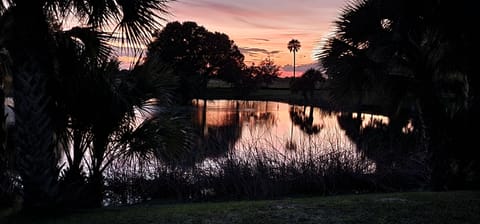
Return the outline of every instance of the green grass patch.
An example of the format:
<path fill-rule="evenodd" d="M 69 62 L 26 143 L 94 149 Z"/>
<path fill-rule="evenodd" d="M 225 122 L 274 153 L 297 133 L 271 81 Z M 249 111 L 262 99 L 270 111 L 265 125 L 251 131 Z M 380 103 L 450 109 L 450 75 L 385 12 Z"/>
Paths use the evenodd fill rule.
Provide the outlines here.
<path fill-rule="evenodd" d="M 107 224 L 120 223 L 130 224 L 155 223 L 244 223 L 248 224 L 259 223 L 351 223 L 359 224 L 376 223 L 439 223 L 457 224 L 480 223 L 480 192 L 415 192 L 409 193 L 375 194 L 316 197 L 293 198 L 265 201 L 245 201 L 198 203 L 166 204 L 149 203 L 126 207 L 76 211 L 69 214 L 50 216 L 13 216 L 0 218 L 0 223 L 90 223 Z"/>

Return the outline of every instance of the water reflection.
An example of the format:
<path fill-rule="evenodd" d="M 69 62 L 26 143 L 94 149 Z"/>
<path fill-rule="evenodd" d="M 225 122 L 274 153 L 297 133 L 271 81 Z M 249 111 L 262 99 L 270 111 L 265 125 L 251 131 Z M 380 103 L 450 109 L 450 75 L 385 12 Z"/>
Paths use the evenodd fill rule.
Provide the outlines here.
<path fill-rule="evenodd" d="M 323 127 L 324 127 L 323 122 L 319 124 L 313 124 L 314 116 L 314 110 L 313 106 L 308 107 L 309 111 L 307 115 L 307 107 L 303 107 L 303 109 L 298 108 L 300 107 L 291 106 L 289 111 L 292 122 L 299 127 L 301 131 L 308 135 L 313 135 L 318 134 Z"/>
<path fill-rule="evenodd" d="M 408 170 L 420 170 L 422 164 L 411 162 L 422 161 L 413 157 L 424 155 L 418 150 L 418 134 L 412 123 L 412 120 L 407 117 L 396 117 L 396 119 L 390 119 L 387 117 L 375 115 L 350 113 L 343 113 L 338 115 L 338 122 L 341 128 L 345 130 L 345 134 L 356 146 L 356 150 L 362 153 L 371 160 L 375 162 L 377 169 L 382 170 Z"/>
<path fill-rule="evenodd" d="M 278 102 L 218 100 L 205 101 L 196 99 L 193 103 L 195 109 L 192 115 L 192 121 L 199 135 L 197 142 L 196 150 L 207 153 L 203 157 L 218 156 L 229 151 L 239 151 L 253 148 L 276 153 L 281 153 L 306 147 L 310 148 L 315 147 L 324 151 L 333 150 L 346 150 L 353 151 L 352 141 L 347 138 L 344 132 L 339 126 L 336 115 L 311 106 L 296 106 Z"/>
<path fill-rule="evenodd" d="M 257 194 L 256 188 L 265 192 L 284 191 L 276 187 L 277 184 L 287 184 L 288 188 L 300 186 L 302 193 L 304 189 L 325 189 L 331 187 L 335 190 L 339 189 L 337 183 L 348 186 L 359 179 L 366 178 L 367 182 L 373 181 L 376 187 L 384 183 L 394 186 L 397 179 L 399 183 L 421 183 L 414 178 L 422 178 L 423 174 L 417 177 L 411 175 L 421 169 L 420 165 L 399 164 L 398 159 L 408 161 L 395 154 L 405 152 L 398 149 L 415 148 L 404 145 L 416 142 L 399 139 L 416 132 L 414 125 L 409 119 L 391 119 L 381 116 L 365 114 L 328 112 L 312 106 L 299 106 L 276 102 L 217 100 L 207 101 L 201 100 L 193 102 L 193 110 L 188 109 L 195 136 L 193 151 L 185 154 L 192 157 L 185 166 L 176 166 L 156 167 L 161 183 L 169 183 L 165 186 L 158 189 L 170 188 L 170 194 L 192 196 L 191 189 L 198 190 L 200 197 L 205 196 L 203 192 L 215 192 L 221 194 L 231 193 L 234 188 L 238 194 Z M 379 174 L 378 183 L 375 174 Z"/>
<path fill-rule="evenodd" d="M 398 154 L 405 154 L 405 148 L 415 148 L 414 133 L 414 128 L 409 120 L 392 120 L 384 116 L 365 114 L 329 112 L 312 106 L 299 106 L 276 102 L 252 101 L 217 100 L 196 100 L 193 102 L 194 108 L 191 118 L 197 136 L 193 149 L 195 153 L 192 162 L 204 162 L 210 159 L 221 159 L 227 154 L 235 153 L 235 155 L 244 158 L 251 157 L 252 152 L 262 154 L 272 158 L 277 157 L 287 158 L 304 154 L 326 155 L 330 153 L 342 153 L 352 158 L 367 159 L 369 163 L 375 164 L 375 169 L 396 167 L 400 166 L 397 158 L 403 158 Z"/>
<path fill-rule="evenodd" d="M 194 157 L 195 155 L 194 161 L 200 161 L 206 158 L 209 158 L 221 156 L 234 147 L 235 143 L 240 139 L 243 127 L 239 125 L 240 119 L 240 115 L 238 103 L 234 101 L 226 101 L 219 104 L 209 101 L 203 100 L 194 102 L 195 109 L 192 115 L 192 123 L 197 136 L 193 145 Z"/>

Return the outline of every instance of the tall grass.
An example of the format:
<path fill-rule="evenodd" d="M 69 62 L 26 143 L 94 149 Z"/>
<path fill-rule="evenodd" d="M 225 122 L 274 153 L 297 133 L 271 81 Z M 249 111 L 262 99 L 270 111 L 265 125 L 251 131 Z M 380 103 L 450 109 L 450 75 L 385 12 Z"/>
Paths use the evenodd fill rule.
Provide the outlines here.
<path fill-rule="evenodd" d="M 422 187 L 426 179 L 422 169 L 412 170 L 404 167 L 400 169 L 378 170 L 375 163 L 369 160 L 355 150 L 355 146 L 351 143 L 347 144 L 340 139 L 331 138 L 331 141 L 316 142 L 308 141 L 296 143 L 295 150 L 287 150 L 283 148 L 274 148 L 275 143 L 267 144 L 258 142 L 253 140 L 247 143 L 238 144 L 234 150 L 228 150 L 224 156 L 207 159 L 202 162 L 191 165 L 178 165 L 167 164 L 157 160 L 151 161 L 147 164 L 133 166 L 117 160 L 109 169 L 106 179 L 108 204 L 126 204 L 153 199 L 167 199 L 187 201 L 242 199 L 265 199 L 291 195 L 327 195 L 347 193 L 374 192 L 379 192 L 417 189 Z"/>

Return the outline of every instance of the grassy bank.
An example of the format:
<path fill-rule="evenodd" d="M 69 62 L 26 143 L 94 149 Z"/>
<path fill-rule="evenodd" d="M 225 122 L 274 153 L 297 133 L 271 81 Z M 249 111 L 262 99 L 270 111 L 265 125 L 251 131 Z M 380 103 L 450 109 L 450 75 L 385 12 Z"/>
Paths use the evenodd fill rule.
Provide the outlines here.
<path fill-rule="evenodd" d="M 305 100 L 302 94 L 300 93 L 293 94 L 290 89 L 291 79 L 287 78 L 282 78 L 274 80 L 267 88 L 259 88 L 252 91 L 244 94 L 240 93 L 229 84 L 220 80 L 211 80 L 208 85 L 208 89 L 206 93 L 206 99 L 223 99 L 246 100 L 269 101 L 275 101 L 288 103 L 295 104 L 299 105 L 306 104 Z M 317 106 L 328 106 L 328 98 L 325 90 L 316 90 L 313 97 L 314 98 L 310 101 Z"/>
<path fill-rule="evenodd" d="M 338 104 L 334 109 L 329 92 L 329 87 L 324 85 L 315 90 L 311 99 L 307 102 L 301 92 L 293 93 L 290 89 L 291 80 L 288 78 L 282 78 L 274 81 L 267 87 L 262 87 L 251 91 L 247 93 L 240 93 L 238 89 L 234 89 L 231 85 L 225 82 L 217 80 L 211 80 L 205 93 L 205 98 L 210 99 L 245 100 L 266 101 L 273 101 L 282 102 L 299 105 L 310 105 L 322 108 L 328 110 L 336 110 L 357 112 L 356 105 L 347 105 L 344 101 L 342 104 L 342 108 L 338 108 Z M 372 98 L 374 99 L 363 98 L 363 104 L 360 109 L 364 112 L 379 114 L 383 114 L 382 103 L 382 99 Z"/>
<path fill-rule="evenodd" d="M 102 209 L 77 211 L 67 215 L 57 216 L 56 218 L 46 217 L 18 216 L 0 218 L 0 223 L 107 223 L 111 224 L 116 223 L 135 224 L 148 223 L 281 223 L 375 223 L 444 223 L 453 224 L 480 223 L 480 192 L 418 192 L 412 193 L 375 194 L 296 198 L 266 201 L 248 201 L 209 203 L 165 204 L 152 203 L 120 208 L 106 208 Z"/>
<path fill-rule="evenodd" d="M 305 100 L 301 93 L 294 94 L 287 88 L 269 88 L 259 89 L 252 92 L 248 94 L 243 95 L 239 95 L 234 89 L 228 88 L 209 88 L 206 94 L 206 99 L 224 99 L 247 100 L 268 101 L 272 101 L 283 102 L 293 104 L 302 105 L 306 104 Z M 325 90 L 317 90 L 314 94 L 313 98 L 310 102 L 315 106 L 317 106 L 325 108 L 329 106 Z"/>

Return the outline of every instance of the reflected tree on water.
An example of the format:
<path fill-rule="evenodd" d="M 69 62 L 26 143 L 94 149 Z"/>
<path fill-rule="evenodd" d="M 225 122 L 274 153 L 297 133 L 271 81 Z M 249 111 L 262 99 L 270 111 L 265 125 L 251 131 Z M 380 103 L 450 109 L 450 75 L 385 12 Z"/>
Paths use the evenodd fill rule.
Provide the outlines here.
<path fill-rule="evenodd" d="M 214 158 L 223 156 L 228 152 L 235 149 L 236 144 L 241 138 L 242 132 L 247 131 L 252 131 L 257 128 L 264 127 L 268 131 L 276 122 L 276 117 L 271 111 L 274 104 L 267 102 L 231 101 L 225 103 L 217 102 L 219 105 L 209 107 L 209 101 L 202 101 L 195 107 L 192 116 L 196 138 L 195 143 L 193 147 L 190 162 L 200 162 L 207 158 Z M 245 130 L 244 126 L 252 129 Z"/>
<path fill-rule="evenodd" d="M 402 128 L 398 129 L 394 123 L 397 122 L 389 119 L 388 122 L 379 118 L 376 118 L 372 115 L 364 114 L 359 118 L 356 114 L 344 112 L 337 116 L 337 120 L 341 128 L 345 130 L 345 134 L 357 145 L 357 150 L 361 151 L 369 158 L 375 161 L 379 168 L 386 168 L 400 162 L 410 155 L 416 153 L 415 141 L 418 137 L 418 129 L 409 126 L 409 120 L 405 119 L 402 123 Z"/>
<path fill-rule="evenodd" d="M 196 162 L 200 162 L 207 158 L 214 158 L 222 156 L 226 153 L 234 148 L 236 142 L 240 139 L 242 131 L 242 127 L 240 119 L 240 114 L 239 103 L 237 102 L 227 105 L 226 111 L 221 111 L 216 117 L 212 116 L 207 116 L 209 112 L 211 113 L 215 111 L 208 111 L 208 101 L 203 99 L 203 103 L 196 105 L 193 112 L 192 117 L 195 135 L 191 151 L 191 153 L 185 155 L 185 161 L 186 165 L 190 164 L 191 165 Z"/>
<path fill-rule="evenodd" d="M 291 106 L 289 110 L 290 117 L 291 119 L 293 124 L 299 127 L 301 131 L 308 135 L 315 135 L 320 133 L 320 131 L 324 128 L 323 124 L 315 124 L 313 123 L 314 117 L 314 107 L 310 105 L 308 115 L 306 112 L 306 107 L 302 107 L 304 108 L 302 109 L 299 107 Z"/>

